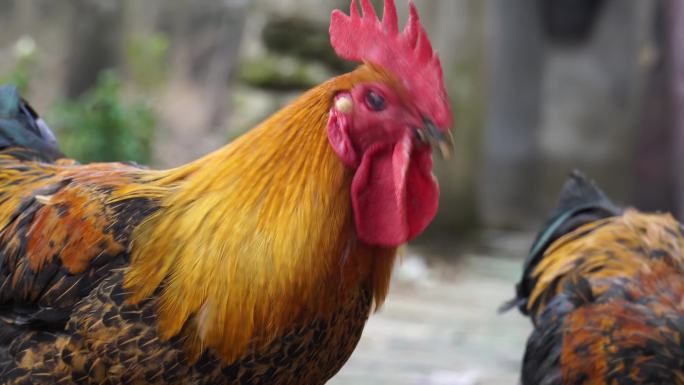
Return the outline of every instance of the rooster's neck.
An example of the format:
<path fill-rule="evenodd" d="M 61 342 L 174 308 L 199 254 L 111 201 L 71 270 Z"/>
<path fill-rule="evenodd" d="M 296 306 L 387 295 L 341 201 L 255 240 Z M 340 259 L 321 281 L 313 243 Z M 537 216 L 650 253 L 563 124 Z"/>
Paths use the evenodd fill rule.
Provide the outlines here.
<path fill-rule="evenodd" d="M 356 241 L 349 192 L 353 172 L 338 159 L 328 143 L 326 125 L 334 95 L 351 81 L 346 74 L 310 91 L 251 131 L 227 146 L 191 164 L 170 172 L 159 180 L 174 188 L 174 192 L 162 200 L 162 209 L 138 229 L 135 237 L 131 266 L 126 276 L 126 286 L 133 292 L 132 301 L 138 301 L 152 294 L 164 280 L 164 286 L 159 299 L 159 325 L 162 336 L 168 338 L 189 329 L 189 350 L 197 356 L 205 346 L 212 347 L 227 360 L 233 359 L 255 341 L 267 342 L 289 327 L 330 313 L 362 286 L 372 286 L 379 304 L 386 294 L 395 251 L 367 246 Z"/>

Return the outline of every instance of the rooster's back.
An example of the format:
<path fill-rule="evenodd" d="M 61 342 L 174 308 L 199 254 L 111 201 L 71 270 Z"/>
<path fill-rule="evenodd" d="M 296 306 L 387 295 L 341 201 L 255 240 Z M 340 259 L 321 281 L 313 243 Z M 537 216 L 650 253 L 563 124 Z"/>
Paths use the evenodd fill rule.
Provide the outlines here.
<path fill-rule="evenodd" d="M 626 383 L 635 384 L 684 384 L 684 350 L 681 342 L 684 335 L 684 285 L 681 280 L 684 269 L 684 228 L 668 214 L 645 214 L 632 209 L 619 210 L 595 184 L 576 172 L 565 186 L 558 207 L 535 241 L 525 266 L 524 275 L 517 288 L 518 297 L 513 303 L 532 319 L 535 328 L 528 340 L 522 368 L 523 385 L 600 384 Z"/>

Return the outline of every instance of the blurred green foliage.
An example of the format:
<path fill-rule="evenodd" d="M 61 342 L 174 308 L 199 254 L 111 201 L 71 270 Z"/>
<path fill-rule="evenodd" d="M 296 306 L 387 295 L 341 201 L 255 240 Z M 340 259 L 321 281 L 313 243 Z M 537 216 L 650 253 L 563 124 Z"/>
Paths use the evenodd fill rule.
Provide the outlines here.
<path fill-rule="evenodd" d="M 301 90 L 310 88 L 326 80 L 330 77 L 329 71 L 316 63 L 311 63 L 288 57 L 273 55 L 267 55 L 257 59 L 245 60 L 241 63 L 239 68 L 238 77 L 244 83 L 254 87 L 275 90 Z"/>
<path fill-rule="evenodd" d="M 13 55 L 16 61 L 14 68 L 7 74 L 0 76 L 0 84 L 14 84 L 22 95 L 26 95 L 29 88 L 31 76 L 36 63 L 36 48 L 35 41 L 29 36 L 23 36 L 14 44 L 13 51 Z"/>
<path fill-rule="evenodd" d="M 323 24 L 298 17 L 287 17 L 283 18 L 274 18 L 265 25 L 262 34 L 262 38 L 265 45 L 272 52 L 289 55 L 306 60 L 314 61 L 322 63 L 339 73 L 351 71 L 357 66 L 353 63 L 339 58 L 330 44 L 327 24 Z"/>
<path fill-rule="evenodd" d="M 29 72 L 24 66 L 19 66 L 8 74 L 0 77 L 0 84 L 12 84 L 16 86 L 19 91 L 20 95 L 25 95 L 28 89 L 30 76 Z"/>
<path fill-rule="evenodd" d="M 50 125 L 56 129 L 62 151 L 69 156 L 85 163 L 96 161 L 132 161 L 143 164 L 148 164 L 151 158 L 153 137 L 156 118 L 152 108 L 139 100 L 132 100 L 123 95 L 121 82 L 114 72 L 105 71 L 100 76 L 96 85 L 77 100 L 59 103 L 52 108 L 47 119 Z"/>
<path fill-rule="evenodd" d="M 126 47 L 126 59 L 128 74 L 133 83 L 140 87 L 152 89 L 162 85 L 166 80 L 166 76 L 168 72 L 168 61 L 169 42 L 168 37 L 160 33 L 149 35 L 136 35 L 129 40 Z"/>
<path fill-rule="evenodd" d="M 153 136 L 156 123 L 156 116 L 152 107 L 138 98 L 132 98 L 123 92 L 121 79 L 112 71 L 102 71 L 95 86 L 76 100 L 59 102 L 53 105 L 45 115 L 49 125 L 55 129 L 62 151 L 70 157 L 84 163 L 102 161 L 131 161 L 147 165 L 151 161 Z M 128 75 L 145 90 L 163 83 L 166 71 L 162 71 L 168 49 L 168 41 L 164 35 L 155 35 L 131 40 L 127 52 Z M 0 84 L 14 84 L 23 96 L 31 95 L 29 90 L 38 52 L 35 42 L 30 36 L 22 36 L 13 46 L 14 66 L 9 72 L 0 75 Z"/>

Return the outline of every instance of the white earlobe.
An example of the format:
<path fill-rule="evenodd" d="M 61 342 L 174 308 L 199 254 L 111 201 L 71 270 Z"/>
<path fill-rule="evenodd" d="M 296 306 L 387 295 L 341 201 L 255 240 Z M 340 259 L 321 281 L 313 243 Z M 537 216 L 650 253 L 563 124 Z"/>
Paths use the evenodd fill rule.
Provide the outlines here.
<path fill-rule="evenodd" d="M 349 113 L 353 110 L 353 103 L 351 99 L 347 97 L 339 97 L 335 102 L 335 108 L 339 111 L 346 114 Z"/>

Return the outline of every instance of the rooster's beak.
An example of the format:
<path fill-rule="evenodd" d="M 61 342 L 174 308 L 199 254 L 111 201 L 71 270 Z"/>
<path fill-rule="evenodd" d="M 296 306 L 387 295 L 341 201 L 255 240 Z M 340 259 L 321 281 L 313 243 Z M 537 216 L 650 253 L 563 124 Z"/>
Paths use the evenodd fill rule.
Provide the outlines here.
<path fill-rule="evenodd" d="M 423 122 L 424 126 L 420 129 L 416 130 L 416 134 L 421 141 L 432 146 L 434 148 L 438 149 L 444 159 L 449 159 L 451 155 L 453 147 L 453 140 L 450 130 L 442 131 L 428 118 L 423 117 Z"/>

